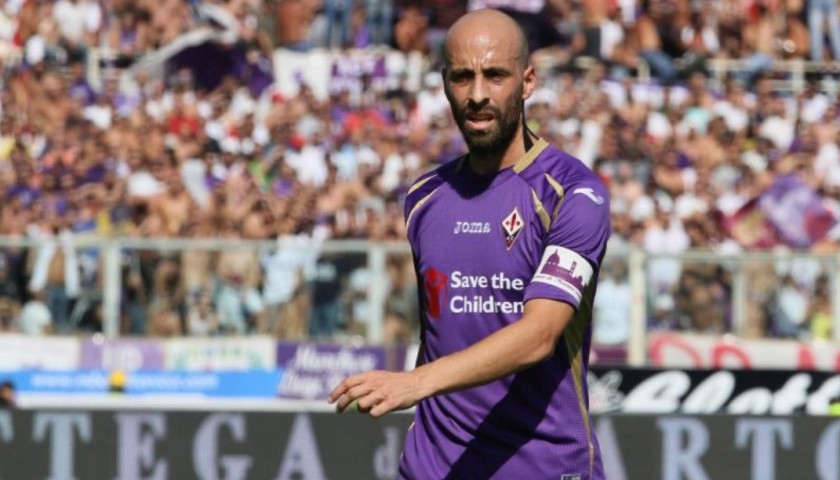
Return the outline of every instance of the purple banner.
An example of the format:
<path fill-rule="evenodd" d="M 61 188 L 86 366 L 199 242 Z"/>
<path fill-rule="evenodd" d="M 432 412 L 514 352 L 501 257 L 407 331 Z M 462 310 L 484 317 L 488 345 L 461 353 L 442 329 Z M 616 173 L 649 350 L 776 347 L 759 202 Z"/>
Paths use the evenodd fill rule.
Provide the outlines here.
<path fill-rule="evenodd" d="M 128 371 L 139 370 L 153 370 L 162 369 L 164 365 L 164 351 L 157 342 L 149 340 L 118 339 L 108 340 L 95 337 L 84 340 L 82 344 L 81 363 L 81 368 L 110 370 L 115 369 L 120 369 Z"/>
<path fill-rule="evenodd" d="M 590 356 L 590 365 L 624 365 L 627 361 L 627 347 L 623 345 L 608 346 L 604 345 L 592 345 Z"/>
<path fill-rule="evenodd" d="M 370 370 L 386 368 L 386 350 L 382 347 L 354 347 L 339 345 L 328 345 L 285 343 L 279 343 L 277 349 L 277 367 L 285 371 L 278 389 L 278 396 L 282 398 L 297 399 L 325 399 L 329 393 L 344 377 Z"/>
<path fill-rule="evenodd" d="M 336 57 L 331 68 L 330 88 L 332 92 L 361 92 L 371 87 L 375 90 L 382 90 L 386 85 L 388 74 L 385 57 L 373 55 L 341 55 Z"/>
<path fill-rule="evenodd" d="M 824 239 L 828 231 L 836 225 L 837 219 L 835 214 L 818 192 L 797 175 L 789 174 L 778 177 L 769 188 L 749 201 L 736 212 L 723 220 L 724 229 L 744 247 L 763 249 L 772 248 L 780 244 L 799 249 L 807 249 Z"/>
<path fill-rule="evenodd" d="M 787 245 L 793 248 L 809 248 L 815 243 L 823 239 L 828 231 L 836 224 L 835 214 L 829 209 L 820 195 L 800 177 L 791 174 L 777 178 L 771 186 L 760 196 L 759 201 L 760 208 L 770 224 L 774 227 L 782 241 Z"/>

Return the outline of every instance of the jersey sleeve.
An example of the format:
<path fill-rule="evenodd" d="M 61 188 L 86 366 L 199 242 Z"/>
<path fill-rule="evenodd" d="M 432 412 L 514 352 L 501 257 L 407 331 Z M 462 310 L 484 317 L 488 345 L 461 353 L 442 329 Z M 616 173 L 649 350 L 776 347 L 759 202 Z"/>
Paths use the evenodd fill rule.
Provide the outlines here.
<path fill-rule="evenodd" d="M 554 299 L 568 303 L 578 310 L 588 286 L 595 282 L 611 231 L 609 198 L 606 188 L 599 180 L 594 179 L 578 184 L 567 191 L 563 199 L 556 219 L 552 222 L 544 241 L 539 263 L 534 275 L 525 292 L 525 301 L 536 298 Z"/>

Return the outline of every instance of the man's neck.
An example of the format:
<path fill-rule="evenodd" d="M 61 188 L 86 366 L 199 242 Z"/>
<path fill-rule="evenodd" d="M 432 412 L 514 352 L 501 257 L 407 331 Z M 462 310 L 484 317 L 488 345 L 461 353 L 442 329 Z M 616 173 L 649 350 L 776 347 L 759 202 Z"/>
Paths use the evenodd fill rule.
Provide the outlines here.
<path fill-rule="evenodd" d="M 526 153 L 523 137 L 524 132 L 521 129 L 513 138 L 506 149 L 502 152 L 483 152 L 479 153 L 473 152 L 469 153 L 468 161 L 471 169 L 476 173 L 480 175 L 489 175 L 502 170 L 514 166 Z"/>

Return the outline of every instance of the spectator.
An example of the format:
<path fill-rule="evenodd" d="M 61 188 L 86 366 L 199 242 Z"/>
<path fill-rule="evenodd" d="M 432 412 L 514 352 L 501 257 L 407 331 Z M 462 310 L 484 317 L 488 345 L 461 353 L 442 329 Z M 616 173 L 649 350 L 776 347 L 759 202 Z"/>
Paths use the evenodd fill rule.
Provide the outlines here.
<path fill-rule="evenodd" d="M 148 322 L 147 333 L 154 337 L 169 337 L 181 335 L 184 330 L 181 320 L 181 312 L 183 305 L 185 292 L 181 286 L 180 277 L 180 266 L 176 257 L 162 257 L 154 270 L 153 283 L 150 302 L 148 308 Z"/>
<path fill-rule="evenodd" d="M 825 59 L 824 54 L 825 35 L 827 31 L 832 59 L 836 61 L 840 60 L 840 13 L 838 13 L 838 6 L 836 1 L 830 0 L 807 0 L 807 26 L 810 37 L 810 58 L 815 61 L 821 61 Z"/>
<path fill-rule="evenodd" d="M 257 288 L 261 280 L 261 273 L 257 253 L 251 249 L 239 249 L 220 252 L 217 268 L 217 276 L 219 284 L 216 291 L 215 301 L 220 329 L 223 333 L 234 334 L 244 334 L 250 332 L 264 331 L 264 304 Z M 231 218 L 227 218 L 225 231 L 229 236 L 241 230 L 240 225 Z"/>
<path fill-rule="evenodd" d="M 632 47 L 640 59 L 647 63 L 654 75 L 665 84 L 670 84 L 676 80 L 678 73 L 674 65 L 673 60 L 663 49 L 663 41 L 660 29 L 667 28 L 668 22 L 665 11 L 665 3 L 661 0 L 653 0 L 645 2 L 639 18 L 636 19 L 635 26 L 632 33 Z"/>
<path fill-rule="evenodd" d="M 771 306 L 772 310 L 770 316 L 771 323 L 770 330 L 774 336 L 785 338 L 801 338 L 808 330 L 807 316 L 809 308 L 809 297 L 805 290 L 788 275 L 783 278 L 781 287 L 777 290 Z"/>
<path fill-rule="evenodd" d="M 57 240 L 52 232 L 39 232 L 35 234 L 47 240 L 43 246 L 39 248 L 31 272 L 29 290 L 35 294 L 42 293 L 57 332 L 65 334 L 70 332 L 74 327 L 71 323 L 71 300 L 77 298 L 81 289 L 80 267 L 77 252 L 70 242 L 71 236 L 68 230 L 63 230 Z"/>
<path fill-rule="evenodd" d="M 598 292 L 593 310 L 593 342 L 598 345 L 625 345 L 630 336 L 630 325 L 628 313 L 632 306 L 632 298 L 631 291 L 627 276 L 626 266 L 620 260 L 612 260 L 607 270 L 608 274 L 600 277 L 598 288 Z M 601 297 L 605 300 L 597 300 Z"/>
<path fill-rule="evenodd" d="M 15 383 L 10 380 L 5 380 L 0 383 L 0 409 L 11 409 L 16 407 L 17 403 Z"/>
<path fill-rule="evenodd" d="M 22 295 L 13 279 L 11 275 L 9 263 L 4 256 L 0 256 L 0 331 L 7 332 L 13 332 L 19 330 L 19 317 L 21 306 L 21 301 Z"/>
<path fill-rule="evenodd" d="M 190 297 L 187 304 L 186 323 L 186 333 L 191 336 L 210 336 L 218 334 L 220 332 L 218 319 L 212 299 L 211 295 L 207 292 L 202 290 L 196 290 Z"/>
<path fill-rule="evenodd" d="M 323 339 L 331 337 L 337 330 L 343 326 L 346 320 L 342 311 L 341 298 L 344 282 L 341 276 L 341 269 L 342 263 L 336 254 L 322 254 L 316 262 L 311 283 L 313 305 L 309 320 L 309 327 L 308 332 L 310 337 L 316 339 Z"/>
<path fill-rule="evenodd" d="M 309 268 L 310 255 L 306 244 L 312 240 L 303 234 L 295 236 L 291 235 L 278 236 L 277 248 L 272 252 L 268 251 L 263 253 L 261 261 L 264 271 L 263 294 L 263 300 L 265 304 L 266 318 L 264 332 L 275 334 L 281 338 L 296 339 L 303 339 L 307 334 L 303 317 L 298 307 L 300 302 L 299 298 L 301 290 L 305 289 L 305 271 Z"/>
<path fill-rule="evenodd" d="M 54 332 L 53 321 L 50 311 L 37 294 L 26 302 L 20 311 L 19 318 L 20 331 L 24 334 L 36 336 L 41 336 L 50 334 Z"/>
<path fill-rule="evenodd" d="M 59 31 L 62 44 L 67 48 L 72 60 L 83 60 L 86 46 L 96 45 L 96 39 L 103 22 L 103 16 L 100 4 L 92 0 L 58 0 L 53 7 L 53 16 Z"/>

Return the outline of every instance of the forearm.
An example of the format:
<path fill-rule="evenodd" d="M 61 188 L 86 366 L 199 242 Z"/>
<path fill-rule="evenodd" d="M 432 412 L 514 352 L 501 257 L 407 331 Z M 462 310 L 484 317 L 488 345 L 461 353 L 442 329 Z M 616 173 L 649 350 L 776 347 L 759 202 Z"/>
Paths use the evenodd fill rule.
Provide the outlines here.
<path fill-rule="evenodd" d="M 358 409 L 374 417 L 378 417 L 392 411 L 411 407 L 428 397 L 484 384 L 524 369 L 548 358 L 554 353 L 556 344 L 574 314 L 574 309 L 568 304 L 552 300 L 536 299 L 526 303 L 523 316 L 517 321 L 463 350 L 422 365 L 409 372 L 371 371 L 345 378 L 330 394 L 329 402 L 336 403 L 337 411 L 342 412 L 353 402 L 358 400 Z"/>
<path fill-rule="evenodd" d="M 546 311 L 525 312 L 522 319 L 496 332 L 464 350 L 442 357 L 434 361 L 418 367 L 414 372 L 418 379 L 425 398 L 439 394 L 465 389 L 493 381 L 524 369 L 547 359 L 554 353 L 557 341 L 574 313 L 569 305 L 550 302 L 555 304 Z"/>

